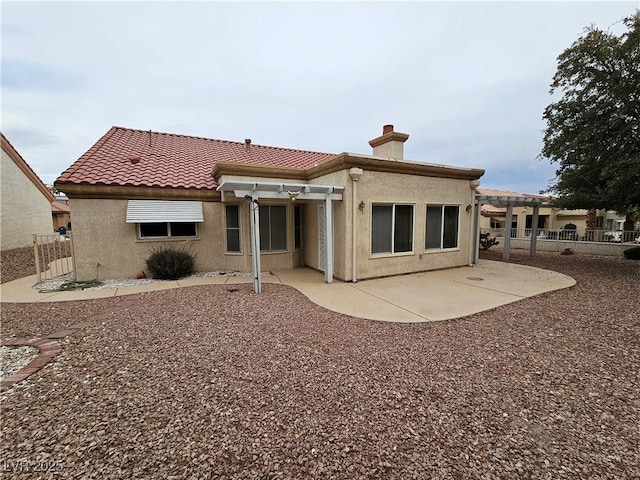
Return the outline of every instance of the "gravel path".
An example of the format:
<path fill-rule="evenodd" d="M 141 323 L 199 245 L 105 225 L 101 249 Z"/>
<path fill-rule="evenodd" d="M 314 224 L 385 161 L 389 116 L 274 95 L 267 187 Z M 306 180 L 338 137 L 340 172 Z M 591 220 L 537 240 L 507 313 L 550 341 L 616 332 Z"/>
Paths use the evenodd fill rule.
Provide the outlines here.
<path fill-rule="evenodd" d="M 367 321 L 329 312 L 314 305 L 290 286 L 265 284 L 263 295 L 252 295 L 250 285 L 208 286 L 153 292 L 127 297 L 50 305 L 38 304 L 2 305 L 2 336 L 46 334 L 105 309 L 113 310 L 102 323 L 65 338 L 63 352 L 54 362 L 2 395 L 1 460 L 13 478 L 34 478 L 35 469 L 44 465 L 61 478 L 460 478 L 627 479 L 640 477 L 640 369 L 640 262 L 583 255 L 565 256 L 543 253 L 533 259 L 515 251 L 512 261 L 559 271 L 577 279 L 578 285 L 454 321 L 407 325 Z M 482 253 L 486 258 L 499 256 L 498 250 Z M 123 298 L 137 300 L 117 307 Z"/>

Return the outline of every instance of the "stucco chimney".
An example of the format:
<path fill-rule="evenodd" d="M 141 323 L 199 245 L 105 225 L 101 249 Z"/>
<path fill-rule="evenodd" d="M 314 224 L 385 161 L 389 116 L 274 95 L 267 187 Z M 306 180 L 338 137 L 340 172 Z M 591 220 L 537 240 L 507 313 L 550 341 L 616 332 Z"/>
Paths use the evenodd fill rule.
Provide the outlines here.
<path fill-rule="evenodd" d="M 398 160 L 403 160 L 403 148 L 404 142 L 409 138 L 408 134 L 399 133 L 394 131 L 394 125 L 388 124 L 383 126 L 383 135 L 376 138 L 368 142 L 373 149 L 373 155 L 377 157 Z"/>
<path fill-rule="evenodd" d="M 246 140 L 245 138 L 245 148 L 247 152 L 250 152 L 251 148 L 251 139 L 247 138 Z"/>

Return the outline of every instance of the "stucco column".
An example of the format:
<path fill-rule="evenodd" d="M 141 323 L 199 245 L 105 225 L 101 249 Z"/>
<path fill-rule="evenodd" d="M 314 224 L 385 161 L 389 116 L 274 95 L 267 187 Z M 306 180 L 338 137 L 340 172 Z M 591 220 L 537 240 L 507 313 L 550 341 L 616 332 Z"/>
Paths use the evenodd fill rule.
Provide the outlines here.
<path fill-rule="evenodd" d="M 536 204 L 533 208 L 532 220 L 531 231 L 530 252 L 530 256 L 535 256 L 536 252 L 537 242 L 538 227 L 539 217 L 539 205 Z"/>
<path fill-rule="evenodd" d="M 354 167 L 350 169 L 349 174 L 352 180 L 352 207 L 351 211 L 352 219 L 352 230 L 351 234 L 352 240 L 351 252 L 352 260 L 352 270 L 351 281 L 356 284 L 357 280 L 357 213 L 358 209 L 357 200 L 357 183 L 359 179 L 363 174 L 363 170 L 359 168 Z"/>
<path fill-rule="evenodd" d="M 477 189 L 480 185 L 480 181 L 476 179 L 471 181 L 469 185 L 472 192 L 471 197 L 471 204 L 473 208 L 472 212 L 473 218 L 471 223 L 470 232 L 471 232 L 470 245 L 469 266 L 477 264 L 479 257 L 479 246 L 480 224 L 481 205 L 476 196 Z"/>
<path fill-rule="evenodd" d="M 472 261 L 474 265 L 478 263 L 479 258 L 480 242 L 479 244 L 480 232 L 481 208 L 482 204 L 479 202 L 475 202 L 474 207 L 475 207 L 474 211 L 473 228 L 472 228 L 474 236 L 472 243 L 473 252 Z"/>
<path fill-rule="evenodd" d="M 503 256 L 504 260 L 510 260 L 510 242 L 512 231 L 513 204 L 509 203 L 506 210 L 505 229 L 504 241 Z"/>

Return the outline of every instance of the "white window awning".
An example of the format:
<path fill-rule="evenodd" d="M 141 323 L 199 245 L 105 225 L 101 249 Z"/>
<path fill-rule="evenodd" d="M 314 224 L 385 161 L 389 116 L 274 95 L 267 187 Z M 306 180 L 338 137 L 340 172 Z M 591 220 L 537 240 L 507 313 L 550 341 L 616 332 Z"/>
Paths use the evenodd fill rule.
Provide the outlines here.
<path fill-rule="evenodd" d="M 196 201 L 173 201 L 151 200 L 128 200 L 126 216 L 126 223 L 149 223 L 172 222 L 203 222 L 203 213 L 202 202 Z"/>

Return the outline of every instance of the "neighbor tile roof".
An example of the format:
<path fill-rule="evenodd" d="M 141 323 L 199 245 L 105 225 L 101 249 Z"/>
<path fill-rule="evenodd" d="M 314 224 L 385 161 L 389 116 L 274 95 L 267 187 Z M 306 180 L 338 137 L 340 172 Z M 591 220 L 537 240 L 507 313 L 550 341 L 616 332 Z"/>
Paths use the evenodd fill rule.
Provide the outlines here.
<path fill-rule="evenodd" d="M 332 158 L 334 154 L 252 144 L 248 150 L 243 142 L 224 141 L 191 136 L 130 129 L 114 126 L 94 145 L 64 172 L 56 181 L 78 184 L 99 184 L 103 185 L 214 189 L 219 185 L 212 175 L 212 170 L 217 161 L 233 162 L 256 165 L 305 169 Z"/>
<path fill-rule="evenodd" d="M 489 216 L 493 214 L 500 214 L 504 215 L 506 212 L 506 207 L 497 207 L 490 205 L 486 204 L 481 206 L 481 213 L 486 216 Z"/>
<path fill-rule="evenodd" d="M 55 200 L 57 201 L 52 202 L 51 206 L 52 208 L 52 212 L 57 213 L 69 213 L 70 209 L 69 205 L 62 201 Z"/>
<path fill-rule="evenodd" d="M 476 190 L 478 194 L 484 195 L 505 196 L 522 196 L 524 195 L 516 192 L 501 190 L 491 189 L 479 188 Z"/>

